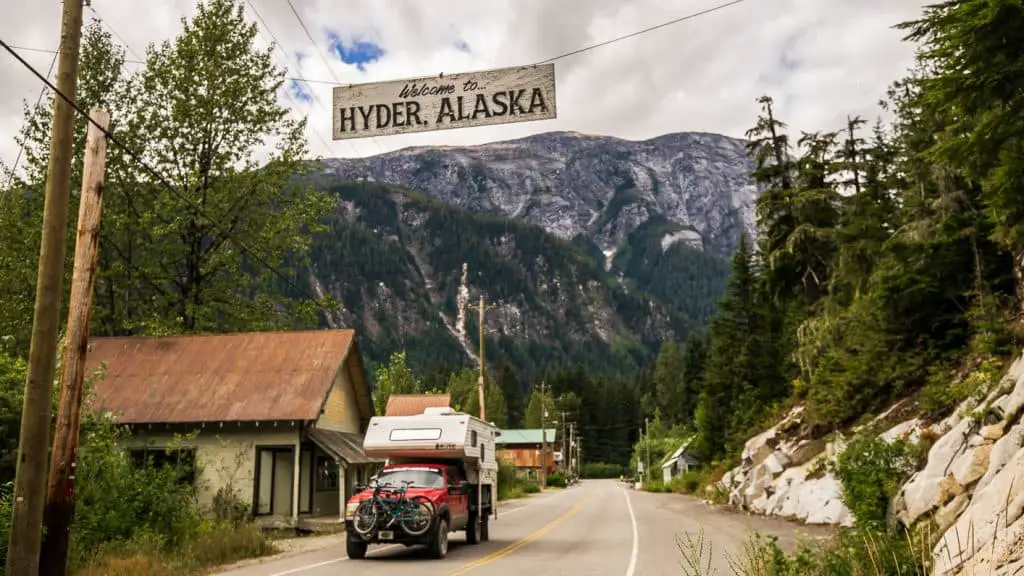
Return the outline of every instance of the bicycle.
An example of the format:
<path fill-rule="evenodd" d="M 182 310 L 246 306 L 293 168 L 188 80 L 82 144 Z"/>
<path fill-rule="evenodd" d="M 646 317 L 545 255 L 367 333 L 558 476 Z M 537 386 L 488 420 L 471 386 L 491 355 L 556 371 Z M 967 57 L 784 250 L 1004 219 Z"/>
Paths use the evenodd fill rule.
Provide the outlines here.
<path fill-rule="evenodd" d="M 367 537 L 379 528 L 390 528 L 397 520 L 408 535 L 417 536 L 425 534 L 430 528 L 434 512 L 434 505 L 427 497 L 420 495 L 408 497 L 407 492 L 410 481 L 402 481 L 402 487 L 396 488 L 389 485 L 376 485 L 371 497 L 360 503 L 353 515 L 353 529 L 362 536 Z M 386 498 L 383 494 L 397 495 L 398 499 Z"/>

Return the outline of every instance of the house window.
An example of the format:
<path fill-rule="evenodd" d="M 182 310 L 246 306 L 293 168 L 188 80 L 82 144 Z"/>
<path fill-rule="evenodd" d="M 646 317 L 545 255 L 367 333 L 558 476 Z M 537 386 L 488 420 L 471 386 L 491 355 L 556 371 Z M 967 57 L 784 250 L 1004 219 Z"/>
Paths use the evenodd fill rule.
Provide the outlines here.
<path fill-rule="evenodd" d="M 169 449 L 163 448 L 142 448 L 129 450 L 129 454 L 134 465 L 139 468 L 150 466 L 154 468 L 173 467 L 178 471 L 178 483 L 195 486 L 196 478 L 196 448 L 188 448 Z"/>
<path fill-rule="evenodd" d="M 315 488 L 316 492 L 329 491 L 337 491 L 339 487 L 339 474 L 338 465 L 330 458 L 323 456 L 318 456 L 317 459 Z"/>

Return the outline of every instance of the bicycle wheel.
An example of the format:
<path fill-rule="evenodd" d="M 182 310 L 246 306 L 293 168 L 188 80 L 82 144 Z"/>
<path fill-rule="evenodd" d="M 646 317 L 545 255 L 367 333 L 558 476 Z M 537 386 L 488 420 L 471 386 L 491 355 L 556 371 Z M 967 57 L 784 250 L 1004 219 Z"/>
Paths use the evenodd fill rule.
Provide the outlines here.
<path fill-rule="evenodd" d="M 421 496 L 416 496 L 408 500 L 401 512 L 401 524 L 404 530 L 409 534 L 413 536 L 419 536 L 425 534 L 430 528 L 432 523 L 434 512 L 434 507 L 432 503 L 428 498 Z"/>
<path fill-rule="evenodd" d="M 371 500 L 364 500 L 357 508 L 353 515 L 353 528 L 359 535 L 366 536 L 371 534 L 378 524 L 379 514 L 377 508 Z"/>

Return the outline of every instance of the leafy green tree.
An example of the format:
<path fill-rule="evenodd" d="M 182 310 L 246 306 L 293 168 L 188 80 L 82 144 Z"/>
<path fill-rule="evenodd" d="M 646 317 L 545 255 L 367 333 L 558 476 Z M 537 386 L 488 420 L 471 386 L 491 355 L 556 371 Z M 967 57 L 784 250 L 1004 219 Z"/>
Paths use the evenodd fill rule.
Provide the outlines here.
<path fill-rule="evenodd" d="M 289 110 L 277 103 L 285 72 L 274 67 L 270 51 L 255 47 L 256 25 L 247 22 L 237 0 L 201 1 L 194 19 L 184 20 L 181 34 L 149 50 L 144 68 L 132 75 L 124 71 L 124 55 L 97 23 L 86 29 L 83 42 L 79 102 L 83 107 L 102 106 L 112 113 L 112 134 L 133 153 L 112 142 L 109 148 L 105 182 L 104 220 L 93 319 L 94 331 L 108 335 L 225 331 L 312 326 L 318 305 L 293 288 L 309 281 L 297 274 L 309 250 L 311 235 L 320 230 L 320 218 L 334 205 L 330 197 L 295 181 L 309 167 L 303 121 L 289 119 Z M 0 283 L 13 298 L 0 314 L 0 333 L 15 335 L 20 350 L 26 349 L 38 243 L 50 124 L 50 110 L 43 106 L 26 109 L 26 122 L 19 138 L 25 145 L 25 172 L 0 207 Z M 86 120 L 76 119 L 77 158 L 72 187 L 77 190 Z M 76 232 L 72 217 L 68 238 Z M 73 251 L 68 249 L 68 275 Z M 73 201 L 70 214 L 78 214 Z"/>
<path fill-rule="evenodd" d="M 407 365 L 405 351 L 392 353 L 388 364 L 378 369 L 374 391 L 374 403 L 377 414 L 384 414 L 389 399 L 392 394 L 410 394 L 417 393 L 421 386 L 420 380 L 414 375 Z"/>
<path fill-rule="evenodd" d="M 682 351 L 676 343 L 671 341 L 667 341 L 662 344 L 661 349 L 655 361 L 653 375 L 658 412 L 673 423 L 681 421 L 684 416 L 683 412 L 686 392 L 683 388 L 683 360 Z"/>
<path fill-rule="evenodd" d="M 549 390 L 542 396 L 539 386 L 534 386 L 530 393 L 525 413 L 523 427 L 530 429 L 541 428 L 541 422 L 542 406 L 547 415 L 545 424 L 549 427 L 554 415 L 555 409 L 555 403 L 554 398 L 550 390 Z"/>
<path fill-rule="evenodd" d="M 478 388 L 479 370 L 467 367 L 458 372 L 452 373 L 449 379 L 448 391 L 451 396 L 453 406 L 458 410 L 479 417 L 479 392 Z M 501 428 L 508 428 L 508 409 L 505 397 L 500 386 L 496 385 L 488 378 L 485 383 L 486 419 Z"/>
<path fill-rule="evenodd" d="M 0 485 L 13 481 L 15 476 L 20 430 L 23 394 L 27 368 L 25 363 L 22 359 L 10 356 L 0 345 Z"/>

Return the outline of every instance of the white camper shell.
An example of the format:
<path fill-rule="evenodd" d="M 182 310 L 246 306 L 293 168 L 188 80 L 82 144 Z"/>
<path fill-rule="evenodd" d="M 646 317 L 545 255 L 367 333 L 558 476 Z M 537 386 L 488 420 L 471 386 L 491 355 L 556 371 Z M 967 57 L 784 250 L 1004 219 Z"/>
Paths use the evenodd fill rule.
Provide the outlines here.
<path fill-rule="evenodd" d="M 499 434 L 497 427 L 478 418 L 446 408 L 427 408 L 423 415 L 399 416 L 376 416 L 371 419 L 364 439 L 363 450 L 369 457 L 386 458 L 389 464 L 458 460 L 463 462 L 467 480 L 473 484 L 494 485 L 497 480 L 496 438 Z"/>

